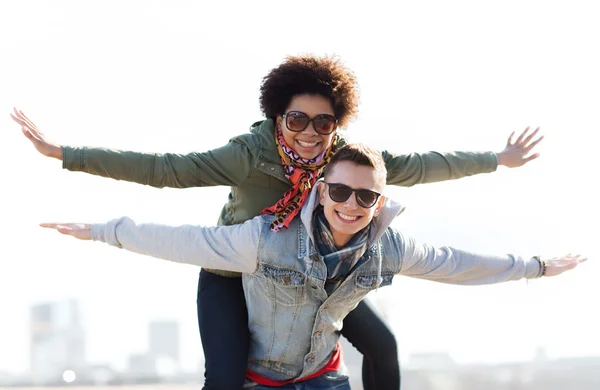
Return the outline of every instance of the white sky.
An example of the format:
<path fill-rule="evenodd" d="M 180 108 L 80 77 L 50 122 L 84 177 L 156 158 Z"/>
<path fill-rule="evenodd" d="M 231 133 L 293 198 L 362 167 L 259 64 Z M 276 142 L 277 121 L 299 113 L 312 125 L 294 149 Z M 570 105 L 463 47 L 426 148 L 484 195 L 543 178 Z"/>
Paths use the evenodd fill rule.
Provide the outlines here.
<path fill-rule="evenodd" d="M 170 317 L 181 321 L 183 328 L 182 350 L 185 366 L 194 367 L 200 354 L 195 305 L 198 269 L 134 255 L 95 243 L 79 242 L 36 226 L 41 221 L 99 222 L 123 215 L 151 222 L 214 224 L 228 188 L 161 190 L 61 170 L 60 162 L 39 156 L 8 116 L 13 105 L 21 108 L 50 136 L 61 144 L 101 146 L 151 152 L 205 151 L 222 145 L 260 118 L 258 90 L 262 77 L 287 55 L 304 53 L 337 54 L 356 72 L 362 91 L 361 117 L 348 129 L 352 138 L 395 152 L 471 150 L 501 151 L 511 131 L 539 125 L 547 138 L 538 147 L 543 156 L 526 167 L 456 181 L 409 188 L 388 188 L 388 193 L 408 207 L 395 225 L 424 242 L 480 252 L 561 255 L 573 250 L 592 258 L 579 269 L 560 278 L 483 287 L 458 287 L 400 278 L 373 297 L 386 310 L 397 335 L 403 359 L 413 352 L 449 350 L 459 362 L 528 359 L 539 345 L 553 356 L 600 355 L 599 320 L 595 319 L 599 289 L 593 275 L 598 272 L 596 240 L 598 215 L 594 151 L 600 124 L 600 61 L 598 57 L 599 16 L 595 1 L 472 1 L 356 2 L 346 1 L 260 2 L 126 1 L 8 1 L 0 2 L 0 142 L 6 149 L 2 171 L 0 290 L 0 370 L 22 370 L 28 367 L 28 309 L 34 303 L 66 297 L 78 297 L 83 307 L 90 361 L 124 365 L 128 354 L 146 349 L 147 321 Z"/>

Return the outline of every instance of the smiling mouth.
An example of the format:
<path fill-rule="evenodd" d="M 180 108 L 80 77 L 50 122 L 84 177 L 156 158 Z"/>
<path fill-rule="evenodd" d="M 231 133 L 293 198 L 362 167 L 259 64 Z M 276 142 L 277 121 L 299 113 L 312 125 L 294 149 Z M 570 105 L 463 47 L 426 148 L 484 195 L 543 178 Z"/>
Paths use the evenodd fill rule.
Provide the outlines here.
<path fill-rule="evenodd" d="M 340 219 L 341 219 L 346 222 L 351 223 L 356 221 L 362 217 L 360 216 L 353 216 L 342 213 L 338 211 L 336 211 L 336 213 Z"/>
<path fill-rule="evenodd" d="M 301 147 L 308 148 L 312 148 L 316 147 L 319 142 L 309 142 L 297 140 L 296 141 Z"/>

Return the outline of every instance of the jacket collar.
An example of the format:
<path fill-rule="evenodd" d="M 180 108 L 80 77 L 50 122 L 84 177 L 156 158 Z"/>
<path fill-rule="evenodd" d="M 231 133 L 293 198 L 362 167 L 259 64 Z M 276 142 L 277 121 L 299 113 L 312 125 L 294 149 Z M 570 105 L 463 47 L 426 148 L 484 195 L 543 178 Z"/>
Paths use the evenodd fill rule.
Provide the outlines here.
<path fill-rule="evenodd" d="M 260 146 L 262 159 L 268 162 L 281 164 L 281 160 L 278 153 L 274 135 L 274 122 L 271 118 L 266 120 L 255 122 L 251 127 L 250 132 L 258 136 L 259 138 L 258 142 Z"/>

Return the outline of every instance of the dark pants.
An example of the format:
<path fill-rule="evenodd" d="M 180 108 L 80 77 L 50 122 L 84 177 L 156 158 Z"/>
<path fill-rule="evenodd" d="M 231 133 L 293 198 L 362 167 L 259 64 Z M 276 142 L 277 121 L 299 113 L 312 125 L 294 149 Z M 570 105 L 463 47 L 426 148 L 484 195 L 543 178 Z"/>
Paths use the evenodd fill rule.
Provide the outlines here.
<path fill-rule="evenodd" d="M 384 320 L 367 300 L 363 300 L 343 321 L 342 335 L 363 355 L 362 378 L 364 390 L 400 390 L 400 370 L 396 340 L 393 333 Z"/>
<path fill-rule="evenodd" d="M 244 384 L 249 346 L 248 316 L 242 287 L 241 278 L 227 278 L 202 270 L 200 274 L 197 299 L 199 327 L 205 358 L 205 383 L 204 390 L 240 390 Z M 357 350 L 363 354 L 363 382 L 365 390 L 396 390 L 400 388 L 400 371 L 395 337 L 384 321 L 368 303 L 364 301 L 345 318 L 342 333 Z"/>

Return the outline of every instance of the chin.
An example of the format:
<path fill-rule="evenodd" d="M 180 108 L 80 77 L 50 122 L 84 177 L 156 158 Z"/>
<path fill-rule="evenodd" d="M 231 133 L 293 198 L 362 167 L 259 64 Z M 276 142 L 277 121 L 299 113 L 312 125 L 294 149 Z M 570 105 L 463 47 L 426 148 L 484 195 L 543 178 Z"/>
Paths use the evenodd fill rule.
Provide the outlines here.
<path fill-rule="evenodd" d="M 355 226 L 351 228 L 347 226 L 335 226 L 334 228 L 339 232 L 348 235 L 354 235 L 360 231 L 364 228 L 364 226 L 358 227 Z"/>
<path fill-rule="evenodd" d="M 313 159 L 320 155 L 323 151 L 317 151 L 319 152 L 303 153 L 298 153 L 300 156 L 301 157 L 308 160 Z"/>

